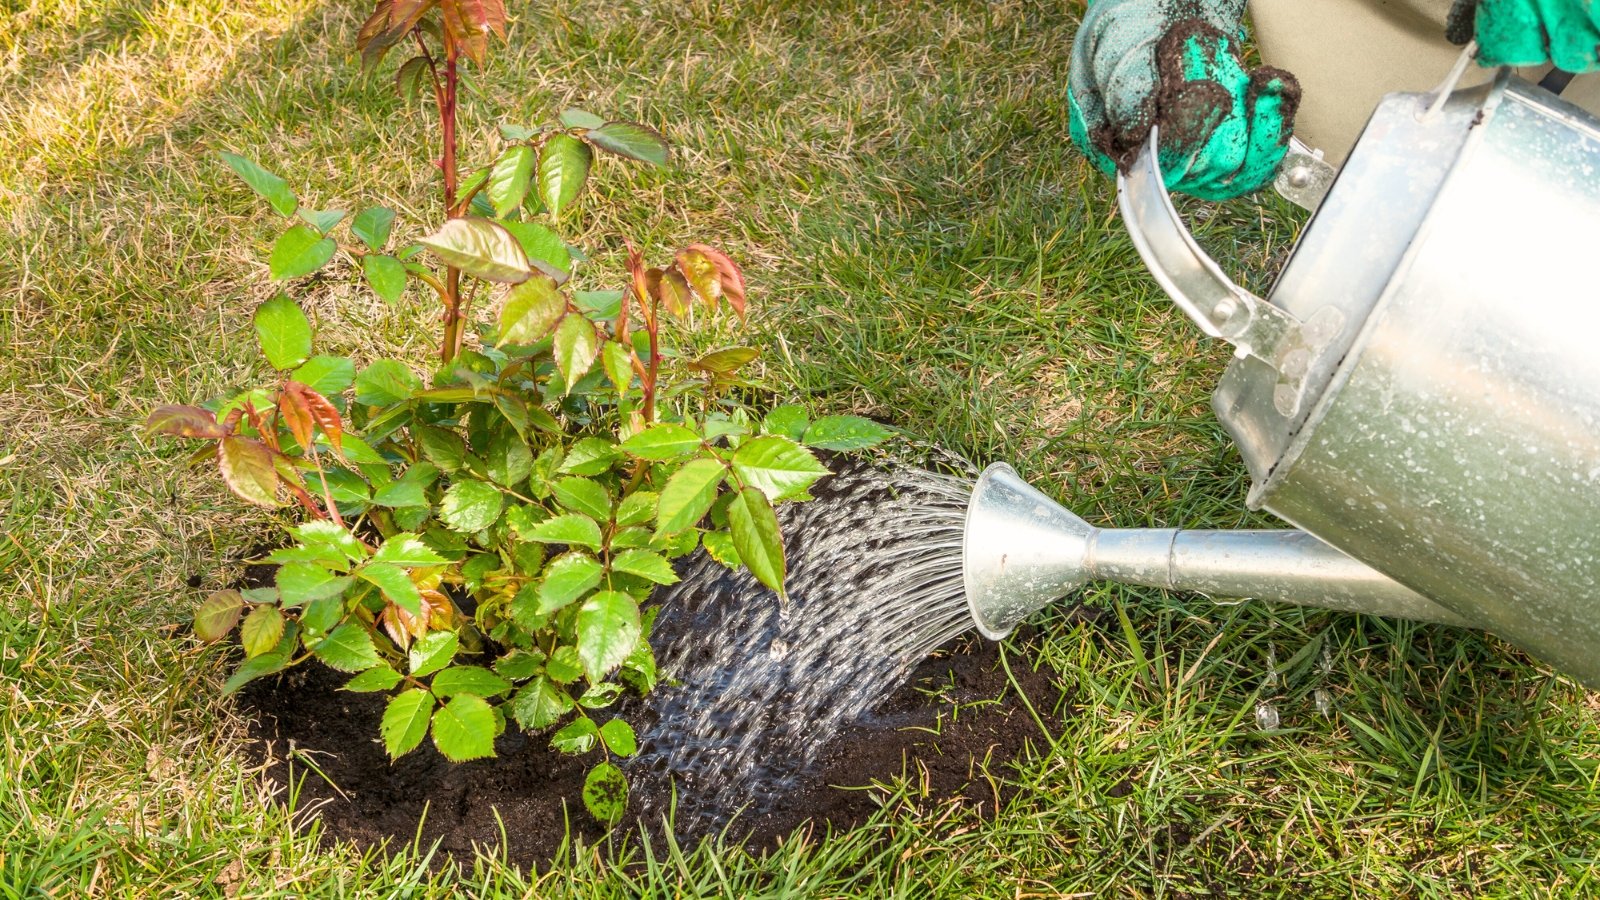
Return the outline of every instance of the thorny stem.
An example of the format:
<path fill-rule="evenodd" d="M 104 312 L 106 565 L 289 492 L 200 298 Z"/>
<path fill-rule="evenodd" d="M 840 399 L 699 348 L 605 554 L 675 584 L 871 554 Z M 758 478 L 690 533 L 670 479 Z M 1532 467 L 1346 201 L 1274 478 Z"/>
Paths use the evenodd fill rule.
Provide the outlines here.
<path fill-rule="evenodd" d="M 659 301 L 652 298 L 652 312 L 647 327 L 649 341 L 650 357 L 648 369 L 648 379 L 644 382 L 643 414 L 647 425 L 656 422 L 655 409 L 656 392 L 660 363 L 660 354 L 658 338 L 659 330 Z"/>
<path fill-rule="evenodd" d="M 341 528 L 345 528 L 345 524 L 331 495 L 331 489 L 313 444 L 307 451 L 316 469 L 323 486 L 323 493 L 328 513 L 335 524 Z"/>
<path fill-rule="evenodd" d="M 458 48 L 447 32 L 444 41 L 445 56 L 442 88 L 438 94 L 442 144 L 441 166 L 443 177 L 443 199 L 447 218 L 457 218 L 456 197 L 458 184 L 457 135 Z M 445 291 L 444 332 L 440 353 L 442 361 L 449 362 L 456 355 L 461 343 L 464 321 L 460 289 L 460 270 L 455 267 L 446 267 Z"/>

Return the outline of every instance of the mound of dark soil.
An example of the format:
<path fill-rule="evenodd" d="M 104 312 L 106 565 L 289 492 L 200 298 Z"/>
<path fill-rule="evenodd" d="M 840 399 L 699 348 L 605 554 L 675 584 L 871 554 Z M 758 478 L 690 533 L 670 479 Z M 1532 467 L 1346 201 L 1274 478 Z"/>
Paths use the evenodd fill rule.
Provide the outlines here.
<path fill-rule="evenodd" d="M 348 677 L 312 662 L 274 681 L 257 681 L 242 694 L 241 704 L 254 723 L 251 749 L 285 801 L 297 783 L 300 808 L 321 817 L 327 837 L 366 846 L 410 843 L 420 831 L 424 847 L 436 840 L 447 854 L 470 854 L 472 846 L 501 846 L 513 862 L 543 864 L 554 855 L 568 829 L 591 843 L 604 835 L 582 808 L 578 793 L 591 760 L 551 752 L 544 738 L 509 729 L 497 744 L 498 758 L 463 764 L 450 764 L 428 743 L 398 761 L 389 761 L 377 735 L 384 697 L 337 690 Z M 927 803 L 958 803 L 985 817 L 1008 799 L 1007 764 L 1043 738 L 1042 732 L 1001 668 L 996 644 L 964 637 L 931 657 L 868 718 L 836 734 L 800 786 L 767 809 L 748 812 L 734 828 L 753 851 L 771 847 L 799 827 L 847 829 L 865 820 L 881 803 L 883 791 L 854 789 L 907 774 Z M 1055 729 L 1062 713 L 1062 694 L 1049 677 L 1014 659 L 1010 668 L 1047 727 Z"/>

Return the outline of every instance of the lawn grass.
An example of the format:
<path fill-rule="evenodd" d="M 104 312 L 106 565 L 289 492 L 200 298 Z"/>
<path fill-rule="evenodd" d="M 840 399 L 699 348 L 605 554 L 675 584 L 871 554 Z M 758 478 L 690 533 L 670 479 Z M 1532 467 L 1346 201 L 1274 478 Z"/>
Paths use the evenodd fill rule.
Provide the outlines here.
<path fill-rule="evenodd" d="M 361 12 L 350 4 L 297 0 L 0 0 L 0 569 L 0 897 L 869 896 L 1593 896 L 1600 892 L 1600 701 L 1482 634 L 1341 615 L 1226 605 L 1144 590 L 1097 588 L 1081 599 L 1131 621 L 1042 613 L 1032 644 L 1011 646 L 1010 663 L 1058 672 L 1071 713 L 1048 749 L 1017 770 L 991 773 L 1021 787 L 1005 814 L 988 822 L 920 796 L 914 780 L 884 791 L 884 813 L 850 834 L 801 836 L 763 859 L 713 844 L 616 865 L 604 849 L 573 849 L 553 872 L 521 873 L 489 854 L 461 872 L 431 868 L 425 846 L 383 857 L 317 846 L 315 828 L 299 831 L 242 760 L 242 723 L 218 697 L 223 654 L 186 636 L 188 610 L 203 588 L 228 583 L 270 518 L 245 512 L 210 479 L 184 473 L 179 448 L 145 440 L 136 426 L 152 405 L 217 395 L 260 377 L 247 315 L 269 293 L 262 260 L 277 223 L 214 157 L 237 150 L 288 176 L 300 195 L 325 206 L 388 201 L 414 230 L 432 221 L 427 116 L 401 106 L 384 75 L 363 76 L 347 51 Z M 554 3 L 516 6 L 511 45 L 476 83 L 466 132 L 485 140 L 497 121 L 535 124 L 569 103 L 659 124 L 679 147 L 679 167 L 668 174 L 610 167 L 586 202 L 584 242 L 600 272 L 617 272 L 622 234 L 660 252 L 690 237 L 721 244 L 748 265 L 770 380 L 833 410 L 876 414 L 980 462 L 1007 460 L 1098 524 L 1227 527 L 1263 521 L 1242 510 L 1247 478 L 1205 403 L 1226 353 L 1201 341 L 1161 297 L 1122 233 L 1109 187 L 1067 144 L 1063 77 L 1076 14 L 1071 5 L 967 0 Z M 296 289 L 316 317 L 324 353 L 427 355 L 435 312 L 415 293 L 394 309 L 336 278 Z M 1247 282 L 1262 286 L 1302 220 L 1279 201 L 1188 206 L 1203 242 Z M 1275 703 L 1284 728 L 1262 734 L 1253 721 L 1259 700 Z M 1310 699 L 1321 688 L 1335 703 L 1324 717 Z"/>

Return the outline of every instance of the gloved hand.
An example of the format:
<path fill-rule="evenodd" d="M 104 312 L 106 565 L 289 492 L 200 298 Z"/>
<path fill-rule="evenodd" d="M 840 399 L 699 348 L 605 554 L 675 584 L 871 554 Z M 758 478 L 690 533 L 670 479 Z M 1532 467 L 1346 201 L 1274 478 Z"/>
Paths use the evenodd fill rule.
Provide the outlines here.
<path fill-rule="evenodd" d="M 1155 124 L 1160 128 L 1162 170 L 1169 189 L 1212 200 L 1238 197 L 1271 182 L 1285 154 L 1300 96 L 1300 85 L 1290 73 L 1267 66 L 1247 72 L 1240 57 L 1241 23 L 1245 0 L 1092 0 L 1072 48 L 1068 93 L 1071 139 L 1107 175 L 1134 156 Z"/>
<path fill-rule="evenodd" d="M 1452 37 L 1462 44 L 1467 33 L 1474 34 L 1479 42 L 1478 62 L 1485 66 L 1524 66 L 1552 64 L 1573 74 L 1600 70 L 1600 0 L 1456 0 L 1451 13 Z M 1465 27 L 1476 11 L 1470 32 Z"/>

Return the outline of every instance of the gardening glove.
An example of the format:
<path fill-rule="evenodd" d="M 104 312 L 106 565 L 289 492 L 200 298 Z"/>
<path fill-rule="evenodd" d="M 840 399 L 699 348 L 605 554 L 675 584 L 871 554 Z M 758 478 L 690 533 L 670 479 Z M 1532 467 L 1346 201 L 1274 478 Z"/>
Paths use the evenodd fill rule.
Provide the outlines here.
<path fill-rule="evenodd" d="M 1455 0 L 1449 20 L 1451 39 L 1463 44 L 1474 35 L 1479 43 L 1478 62 L 1485 66 L 1528 66 L 1549 64 L 1571 73 L 1582 73 L 1600 70 L 1600 0 Z"/>
<path fill-rule="evenodd" d="M 1244 0 L 1092 0 L 1072 48 L 1068 94 L 1071 137 L 1075 144 L 1107 175 L 1131 161 L 1156 124 L 1160 129 L 1160 163 L 1168 189 L 1212 200 L 1229 199 L 1254 191 L 1272 180 L 1286 152 L 1300 96 L 1299 82 L 1288 72 L 1268 67 L 1246 70 L 1240 55 Z"/>

